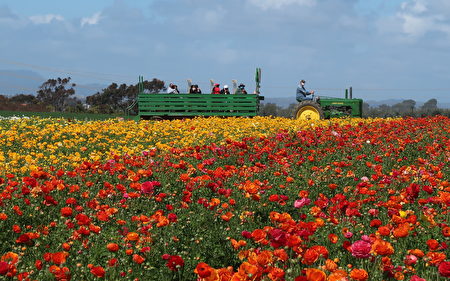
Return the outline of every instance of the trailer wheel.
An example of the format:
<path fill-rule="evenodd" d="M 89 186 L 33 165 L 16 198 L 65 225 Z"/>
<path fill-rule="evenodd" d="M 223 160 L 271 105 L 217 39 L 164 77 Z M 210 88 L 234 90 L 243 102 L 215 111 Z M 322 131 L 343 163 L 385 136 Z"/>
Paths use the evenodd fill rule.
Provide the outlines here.
<path fill-rule="evenodd" d="M 316 102 L 308 100 L 307 101 L 303 101 L 299 103 L 297 107 L 294 111 L 293 117 L 294 119 L 307 120 L 317 120 L 324 119 L 324 114 L 323 110 L 320 105 Z"/>

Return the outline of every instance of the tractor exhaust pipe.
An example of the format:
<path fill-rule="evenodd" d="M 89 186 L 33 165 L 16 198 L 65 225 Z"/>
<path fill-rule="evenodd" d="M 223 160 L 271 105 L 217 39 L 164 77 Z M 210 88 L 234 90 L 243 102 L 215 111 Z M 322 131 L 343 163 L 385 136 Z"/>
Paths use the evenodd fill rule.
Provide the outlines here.
<path fill-rule="evenodd" d="M 350 99 L 352 99 L 352 87 L 349 88 L 350 95 Z"/>

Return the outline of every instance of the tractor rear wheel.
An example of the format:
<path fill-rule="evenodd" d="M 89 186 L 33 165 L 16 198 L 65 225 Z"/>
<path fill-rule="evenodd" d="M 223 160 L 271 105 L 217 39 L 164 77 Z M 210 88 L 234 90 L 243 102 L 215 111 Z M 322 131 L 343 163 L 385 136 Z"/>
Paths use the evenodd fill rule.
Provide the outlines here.
<path fill-rule="evenodd" d="M 317 120 L 324 119 L 324 113 L 321 107 L 318 103 L 313 101 L 307 100 L 308 101 L 304 101 L 300 102 L 294 111 L 293 117 L 294 119 L 307 120 Z"/>

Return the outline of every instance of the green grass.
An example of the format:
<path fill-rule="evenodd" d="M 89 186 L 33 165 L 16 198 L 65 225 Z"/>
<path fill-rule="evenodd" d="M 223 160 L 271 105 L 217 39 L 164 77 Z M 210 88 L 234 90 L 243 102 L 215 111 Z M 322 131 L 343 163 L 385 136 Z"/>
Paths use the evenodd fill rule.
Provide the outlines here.
<path fill-rule="evenodd" d="M 119 118 L 121 117 L 126 118 L 125 116 L 121 115 L 104 114 L 82 113 L 55 112 L 32 112 L 10 111 L 0 111 L 0 117 L 11 117 L 15 116 L 20 117 L 25 116 L 29 117 L 54 118 L 67 118 L 81 120 L 104 120 L 114 118 Z"/>

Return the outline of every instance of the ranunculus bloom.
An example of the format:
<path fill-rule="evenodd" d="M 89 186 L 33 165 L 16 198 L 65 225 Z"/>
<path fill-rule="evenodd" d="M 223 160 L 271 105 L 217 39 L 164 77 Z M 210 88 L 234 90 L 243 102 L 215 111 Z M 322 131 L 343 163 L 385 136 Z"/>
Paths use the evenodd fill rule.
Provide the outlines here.
<path fill-rule="evenodd" d="M 311 249 L 306 250 L 306 251 L 303 256 L 303 261 L 301 261 L 305 264 L 310 265 L 317 261 L 320 255 L 319 254 L 316 250 L 309 248 Z"/>
<path fill-rule="evenodd" d="M 325 273 L 322 271 L 318 269 L 313 268 L 310 268 L 306 269 L 306 277 L 308 281 L 325 281 L 327 277 Z"/>
<path fill-rule="evenodd" d="M 355 280 L 362 281 L 364 281 L 368 279 L 368 273 L 363 269 L 353 269 L 350 273 L 350 277 Z"/>
<path fill-rule="evenodd" d="M 56 252 L 51 255 L 52 262 L 59 265 L 66 262 L 66 259 L 69 254 L 70 253 L 64 252 Z"/>
<path fill-rule="evenodd" d="M 300 208 L 304 206 L 309 205 L 311 201 L 309 198 L 301 198 L 303 199 L 296 200 L 294 203 L 294 207 L 296 208 Z"/>
<path fill-rule="evenodd" d="M 212 273 L 214 269 L 212 268 L 207 264 L 203 262 L 200 262 L 196 267 L 194 271 L 200 278 L 205 278 L 209 277 Z"/>
<path fill-rule="evenodd" d="M 444 261 L 439 264 L 438 269 L 440 275 L 446 277 L 450 277 L 450 261 Z"/>
<path fill-rule="evenodd" d="M 72 208 L 70 207 L 64 207 L 62 208 L 61 208 L 60 212 L 63 217 L 68 217 L 72 216 L 73 212 Z"/>
<path fill-rule="evenodd" d="M 137 254 L 134 254 L 133 257 L 133 261 L 138 264 L 142 264 L 145 260 L 145 258 Z"/>
<path fill-rule="evenodd" d="M 414 255 L 407 255 L 405 258 L 404 263 L 407 265 L 413 265 L 417 262 L 418 258 Z"/>
<path fill-rule="evenodd" d="M 104 277 L 105 275 L 105 269 L 103 267 L 99 266 L 96 266 L 91 268 L 90 272 L 97 277 Z"/>
<path fill-rule="evenodd" d="M 9 270 L 9 266 L 8 263 L 1 261 L 0 262 L 0 275 L 5 275 L 7 274 Z"/>
<path fill-rule="evenodd" d="M 410 281 L 426 281 L 428 280 L 418 277 L 420 276 L 414 275 L 412 276 L 411 277 Z"/>
<path fill-rule="evenodd" d="M 357 258 L 366 258 L 370 257 L 371 245 L 370 243 L 363 240 L 358 240 L 351 245 L 351 250 L 352 256 L 356 257 Z"/>
<path fill-rule="evenodd" d="M 141 184 L 141 192 L 145 194 L 149 194 L 153 193 L 154 189 L 154 185 L 153 182 L 149 181 L 147 181 Z"/>
<path fill-rule="evenodd" d="M 106 247 L 110 252 L 115 252 L 119 250 L 119 245 L 115 243 L 108 243 Z"/>
<path fill-rule="evenodd" d="M 181 256 L 176 255 L 172 255 L 168 260 L 166 265 L 169 269 L 173 271 L 177 271 L 182 267 L 184 266 L 184 261 Z"/>

